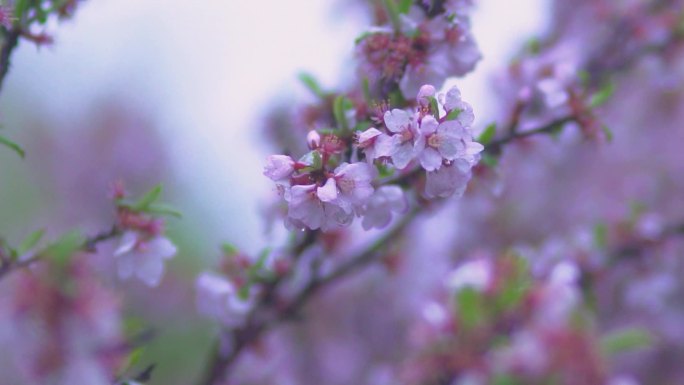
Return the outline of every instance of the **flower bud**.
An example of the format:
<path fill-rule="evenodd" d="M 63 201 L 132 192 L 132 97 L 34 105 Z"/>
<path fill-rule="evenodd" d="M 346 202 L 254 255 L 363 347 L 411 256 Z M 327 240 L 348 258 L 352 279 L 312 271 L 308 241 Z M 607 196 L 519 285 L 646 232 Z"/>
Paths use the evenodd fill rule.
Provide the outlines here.
<path fill-rule="evenodd" d="M 321 137 L 320 135 L 317 131 L 313 130 L 308 133 L 306 138 L 309 148 L 313 150 L 318 148 L 319 147 L 321 142 Z"/>

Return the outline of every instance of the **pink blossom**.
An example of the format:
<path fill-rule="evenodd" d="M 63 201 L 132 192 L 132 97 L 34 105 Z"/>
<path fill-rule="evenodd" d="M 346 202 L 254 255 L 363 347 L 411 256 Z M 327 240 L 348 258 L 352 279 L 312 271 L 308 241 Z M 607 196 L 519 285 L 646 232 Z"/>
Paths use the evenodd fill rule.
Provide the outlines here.
<path fill-rule="evenodd" d="M 232 282 L 221 276 L 207 272 L 200 274 L 196 282 L 197 304 L 199 312 L 227 326 L 233 327 L 238 326 L 243 322 L 245 317 L 253 305 L 253 299 L 243 299 L 239 297 L 239 292 L 237 288 Z"/>
<path fill-rule="evenodd" d="M 425 84 L 420 88 L 416 99 L 421 106 L 426 107 L 430 105 L 430 99 L 436 95 L 436 91 L 435 87 L 429 84 Z"/>
<path fill-rule="evenodd" d="M 168 238 L 161 236 L 157 236 L 150 239 L 141 239 L 140 234 L 134 231 L 126 231 L 121 237 L 119 241 L 119 245 L 114 254 L 117 261 L 119 279 L 127 279 L 134 275 L 139 279 L 149 286 L 158 286 L 164 271 L 164 260 L 173 257 L 177 251 L 176 247 Z"/>
<path fill-rule="evenodd" d="M 388 130 L 395 134 L 392 136 L 391 151 L 391 158 L 395 167 L 399 169 L 404 169 L 415 156 L 414 145 L 415 130 L 408 112 L 398 109 L 394 109 L 384 114 L 384 120 Z"/>
<path fill-rule="evenodd" d="M 286 223 L 290 226 L 296 228 L 322 229 L 325 231 L 349 225 L 353 219 L 353 212 L 344 210 L 339 206 L 331 202 L 335 200 L 337 193 L 335 179 L 329 179 L 326 183 L 327 186 L 320 187 L 315 184 L 293 186 L 284 194 L 285 198 L 288 203 L 288 219 Z"/>
<path fill-rule="evenodd" d="M 295 161 L 289 156 L 283 155 L 270 155 L 267 159 L 267 163 L 264 169 L 264 175 L 273 180 L 274 181 L 279 181 L 290 177 L 294 170 Z"/>
<path fill-rule="evenodd" d="M 449 274 L 446 280 L 446 285 L 452 292 L 456 292 L 466 287 L 470 287 L 478 291 L 485 291 L 493 281 L 493 267 L 491 261 L 487 259 L 480 258 L 475 260 L 470 261 L 463 264 Z"/>
<path fill-rule="evenodd" d="M 392 150 L 392 138 L 375 128 L 369 128 L 357 136 L 358 147 L 362 149 L 364 152 L 368 163 L 372 163 L 376 159 L 382 157 L 390 157 Z"/>
<path fill-rule="evenodd" d="M 363 218 L 362 225 L 364 229 L 378 228 L 379 229 L 386 227 L 391 221 L 393 213 L 400 213 L 405 212 L 408 207 L 408 203 L 403 191 L 399 186 L 389 185 L 378 188 L 370 198 L 363 213 Z"/>
<path fill-rule="evenodd" d="M 420 134 L 415 146 L 421 165 L 426 171 L 435 171 L 441 167 L 443 159 L 451 161 L 455 159 L 466 152 L 466 145 L 465 140 L 468 136 L 464 128 L 456 121 L 447 121 L 440 124 L 431 116 L 425 116 L 421 122 L 420 129 Z"/>
<path fill-rule="evenodd" d="M 469 167 L 458 167 L 464 162 L 456 162 L 455 164 L 441 166 L 438 170 L 427 173 L 426 185 L 424 195 L 428 199 L 439 198 L 446 198 L 455 195 L 461 197 L 465 191 L 467 184 L 471 177 Z"/>
<path fill-rule="evenodd" d="M 368 201 L 373 193 L 374 189 L 371 183 L 375 175 L 375 169 L 365 163 L 358 162 L 356 163 L 344 163 L 335 169 L 334 179 L 339 193 L 335 202 L 346 211 L 354 207 L 359 207 Z"/>
<path fill-rule="evenodd" d="M 474 121 L 474 116 L 472 107 L 461 99 L 461 95 L 460 90 L 456 87 L 452 87 L 446 94 L 440 95 L 440 100 L 444 107 L 447 113 L 449 113 L 454 110 L 458 110 L 459 111 L 457 119 L 459 123 L 465 127 L 471 126 Z"/>

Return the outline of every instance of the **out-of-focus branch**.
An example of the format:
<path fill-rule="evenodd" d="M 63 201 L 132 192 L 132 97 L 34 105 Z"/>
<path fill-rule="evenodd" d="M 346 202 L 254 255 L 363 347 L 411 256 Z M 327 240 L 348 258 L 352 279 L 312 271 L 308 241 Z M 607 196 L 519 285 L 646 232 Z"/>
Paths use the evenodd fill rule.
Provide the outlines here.
<path fill-rule="evenodd" d="M 262 320 L 257 319 L 257 312 L 264 310 L 256 306 L 243 327 L 234 330 L 230 333 L 234 343 L 233 347 L 227 355 L 221 356 L 219 346 L 216 347 L 206 371 L 199 384 L 212 385 L 220 381 L 225 374 L 241 354 L 243 350 L 259 339 L 265 332 L 276 327 L 289 320 L 295 318 L 312 297 L 321 290 L 344 278 L 375 261 L 381 256 L 392 240 L 397 238 L 407 227 L 419 212 L 419 208 L 415 208 L 408 213 L 390 230 L 377 239 L 363 251 L 349 259 L 344 263 L 340 265 L 330 273 L 322 277 L 314 276 L 296 296 L 286 305 L 278 310 L 274 317 Z M 270 288 L 272 295 L 274 289 Z"/>
<path fill-rule="evenodd" d="M 19 269 L 25 268 L 47 257 L 44 253 L 40 252 L 30 257 L 25 259 L 13 261 L 7 260 L 0 260 L 0 280 L 2 279 L 10 273 Z M 84 240 L 82 244 L 80 245 L 79 250 L 87 252 L 94 252 L 97 244 L 113 238 L 121 234 L 119 227 L 113 226 L 110 230 L 97 234 Z"/>
<path fill-rule="evenodd" d="M 0 50 L 0 91 L 4 83 L 5 76 L 6 76 L 9 69 L 11 53 L 18 44 L 21 33 L 19 29 L 15 27 L 9 30 L 0 27 L 0 35 L 2 39 Z"/>

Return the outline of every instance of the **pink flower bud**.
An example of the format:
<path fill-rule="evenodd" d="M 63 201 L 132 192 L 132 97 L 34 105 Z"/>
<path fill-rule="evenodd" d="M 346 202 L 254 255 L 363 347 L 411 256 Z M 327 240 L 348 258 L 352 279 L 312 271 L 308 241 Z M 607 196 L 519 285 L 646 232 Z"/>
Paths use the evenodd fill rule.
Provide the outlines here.
<path fill-rule="evenodd" d="M 307 138 L 306 138 L 309 148 L 313 150 L 318 148 L 319 147 L 321 142 L 321 137 L 320 135 L 317 131 L 313 130 L 307 134 Z"/>
<path fill-rule="evenodd" d="M 434 86 L 430 85 L 423 85 L 420 89 L 417 96 L 417 100 L 420 105 L 424 107 L 426 107 L 430 105 L 430 98 L 435 96 L 436 92 L 436 90 Z"/>
<path fill-rule="evenodd" d="M 272 155 L 267 158 L 267 163 L 264 169 L 264 175 L 268 177 L 274 181 L 278 181 L 289 177 L 293 173 L 295 164 L 291 157 L 284 155 Z"/>

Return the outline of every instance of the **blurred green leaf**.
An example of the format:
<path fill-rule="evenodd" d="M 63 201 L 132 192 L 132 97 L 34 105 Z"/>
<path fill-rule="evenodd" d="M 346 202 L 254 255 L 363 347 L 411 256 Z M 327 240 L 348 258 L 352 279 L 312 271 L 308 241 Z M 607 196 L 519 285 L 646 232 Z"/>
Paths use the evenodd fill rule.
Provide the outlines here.
<path fill-rule="evenodd" d="M 590 107 L 595 108 L 599 107 L 606 103 L 613 95 L 615 91 L 615 86 L 612 81 L 608 81 L 601 89 L 591 96 L 589 103 Z"/>
<path fill-rule="evenodd" d="M 362 83 L 362 88 L 364 99 L 365 102 L 368 107 L 371 107 L 373 101 L 372 96 L 370 90 L 370 85 L 369 81 L 367 77 L 364 77 Z"/>
<path fill-rule="evenodd" d="M 396 0 L 382 0 L 382 2 L 394 29 L 398 33 L 401 29 L 401 25 L 400 14 L 399 9 L 395 1 Z"/>
<path fill-rule="evenodd" d="M 176 209 L 168 205 L 159 203 L 153 203 L 147 207 L 144 211 L 151 214 L 171 216 L 177 218 L 182 218 L 182 213 Z"/>
<path fill-rule="evenodd" d="M 21 146 L 20 146 L 16 143 L 3 136 L 0 136 L 0 144 L 5 146 L 17 153 L 21 158 L 25 158 L 25 152 Z"/>
<path fill-rule="evenodd" d="M 397 8 L 399 13 L 403 14 L 407 14 L 410 10 L 413 0 L 399 0 L 399 3 Z"/>
<path fill-rule="evenodd" d="M 316 79 L 312 75 L 308 73 L 303 72 L 298 75 L 299 80 L 316 96 L 322 99 L 325 98 L 326 94 Z"/>
<path fill-rule="evenodd" d="M 608 230 L 607 226 L 603 223 L 597 223 L 593 229 L 593 239 L 595 246 L 602 249 L 606 247 L 608 242 Z"/>
<path fill-rule="evenodd" d="M 223 253 L 227 256 L 234 256 L 238 254 L 239 253 L 239 249 L 235 246 L 232 244 L 226 242 L 221 245 L 221 249 Z"/>
<path fill-rule="evenodd" d="M 603 352 L 608 355 L 614 355 L 620 353 L 642 349 L 652 346 L 653 342 L 653 336 L 647 330 L 640 328 L 627 328 L 615 331 L 605 336 L 601 340 L 601 347 Z"/>
<path fill-rule="evenodd" d="M 120 370 L 121 375 L 123 375 L 132 369 L 135 365 L 139 363 L 142 357 L 146 347 L 138 347 L 131 352 L 127 357 L 125 361 Z"/>
<path fill-rule="evenodd" d="M 478 137 L 476 140 L 478 142 L 485 146 L 491 142 L 494 137 L 496 133 L 496 128 L 497 126 L 495 122 L 493 122 L 488 125 L 482 132 Z"/>
<path fill-rule="evenodd" d="M 161 184 L 158 184 L 149 191 L 138 200 L 132 207 L 133 210 L 138 211 L 146 211 L 152 203 L 159 199 L 161 195 L 163 189 Z"/>
<path fill-rule="evenodd" d="M 612 131 L 608 126 L 604 125 L 602 125 L 601 128 L 606 138 L 606 139 L 609 143 L 613 141 L 614 136 Z"/>
<path fill-rule="evenodd" d="M 33 232 L 27 236 L 17 249 L 17 253 L 20 255 L 24 254 L 34 247 L 42 238 L 45 232 L 44 228 Z"/>
<path fill-rule="evenodd" d="M 346 112 L 353 109 L 354 106 L 350 99 L 340 94 L 334 101 L 333 106 L 333 112 L 338 128 L 346 130 L 350 128 L 346 117 Z"/>
<path fill-rule="evenodd" d="M 482 294 L 473 288 L 467 287 L 462 289 L 457 293 L 456 298 L 458 309 L 458 316 L 466 329 L 471 329 L 481 323 L 485 318 L 485 312 Z"/>
<path fill-rule="evenodd" d="M 47 247 L 43 252 L 46 256 L 56 262 L 58 265 L 63 266 L 67 265 L 72 255 L 77 251 L 82 248 L 86 240 L 84 236 L 75 230 L 64 235 Z"/>
<path fill-rule="evenodd" d="M 491 168 L 494 168 L 498 166 L 499 159 L 495 156 L 488 153 L 483 153 L 482 155 L 481 162 L 487 166 Z"/>

